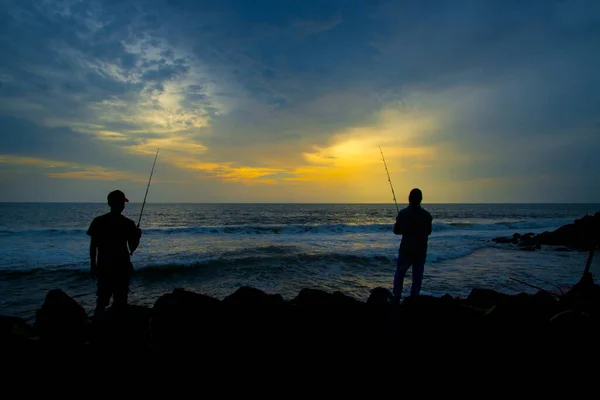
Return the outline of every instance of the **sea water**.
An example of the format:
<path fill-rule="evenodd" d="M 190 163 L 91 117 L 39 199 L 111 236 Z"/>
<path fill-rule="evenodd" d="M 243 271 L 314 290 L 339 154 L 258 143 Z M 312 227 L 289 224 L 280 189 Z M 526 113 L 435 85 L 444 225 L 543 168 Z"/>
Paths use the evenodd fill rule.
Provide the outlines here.
<path fill-rule="evenodd" d="M 222 299 L 245 284 L 292 299 L 304 286 L 331 292 L 337 290 L 361 300 L 368 298 L 370 290 L 379 286 L 391 288 L 400 237 L 392 233 L 396 210 L 393 204 L 149 204 L 145 205 L 141 226 L 143 233 L 140 246 L 131 258 L 135 268 L 130 303 L 151 306 L 160 295 L 178 286 Z M 522 251 L 511 245 L 499 245 L 490 240 L 495 237 L 553 230 L 582 216 L 600 211 L 600 204 L 423 204 L 434 218 L 422 290 L 422 294 L 464 296 L 474 287 L 485 287 L 506 292 L 537 290 L 514 279 L 520 280 L 546 289 L 567 288 L 580 278 L 587 256 L 585 252 L 561 251 L 547 247 L 537 251 Z M 93 218 L 109 211 L 105 204 L 67 203 L 1 203 L 0 208 L 0 314 L 17 315 L 30 320 L 50 289 L 61 288 L 89 310 L 93 309 L 95 298 L 95 282 L 89 274 L 89 238 L 86 231 Z M 141 204 L 127 204 L 124 215 L 138 222 Z M 407 294 L 411 283 L 410 271 L 405 283 Z M 591 272 L 597 271 L 597 258 Z"/>

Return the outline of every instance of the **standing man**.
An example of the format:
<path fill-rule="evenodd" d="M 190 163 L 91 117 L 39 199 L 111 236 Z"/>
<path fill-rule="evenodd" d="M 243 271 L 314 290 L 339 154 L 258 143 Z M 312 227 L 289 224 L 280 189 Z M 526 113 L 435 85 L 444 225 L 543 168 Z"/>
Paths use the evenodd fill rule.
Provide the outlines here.
<path fill-rule="evenodd" d="M 97 297 L 95 314 L 102 312 L 109 304 L 112 296 L 114 309 L 121 308 L 127 305 L 131 272 L 133 272 L 133 266 L 129 256 L 136 250 L 139 244 L 142 232 L 136 225 L 134 221 L 121 214 L 125 207 L 125 203 L 129 201 L 121 190 L 115 190 L 108 194 L 107 201 L 111 211 L 94 219 L 87 232 L 90 237 L 90 264 L 92 277 L 97 280 Z"/>
<path fill-rule="evenodd" d="M 412 273 L 413 277 L 411 289 L 411 296 L 415 296 L 419 295 L 422 283 L 428 243 L 428 238 L 432 231 L 432 217 L 430 213 L 421 207 L 422 197 L 422 193 L 420 189 L 416 188 L 409 193 L 409 205 L 405 208 L 399 211 L 393 229 L 393 233 L 397 235 L 402 235 L 402 239 L 400 244 L 393 289 L 394 300 L 396 304 L 400 303 L 404 280 L 407 271 L 412 265 Z"/>

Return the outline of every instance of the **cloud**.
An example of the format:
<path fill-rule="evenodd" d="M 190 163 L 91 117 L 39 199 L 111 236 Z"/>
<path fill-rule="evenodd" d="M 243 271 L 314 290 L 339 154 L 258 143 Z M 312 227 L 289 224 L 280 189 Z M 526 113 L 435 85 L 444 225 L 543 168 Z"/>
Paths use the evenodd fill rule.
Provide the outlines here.
<path fill-rule="evenodd" d="M 600 6 L 594 1 L 477 2 L 441 0 L 432 1 L 314 2 L 150 0 L 103 1 L 95 0 L 7 0 L 0 7 L 0 45 L 4 51 L 0 72 L 0 154 L 85 165 L 82 169 L 51 172 L 63 182 L 94 180 L 128 174 L 146 175 L 158 147 L 161 176 L 175 185 L 161 194 L 166 198 L 225 199 L 232 197 L 293 199 L 304 198 L 315 188 L 314 198 L 371 201 L 389 198 L 378 145 L 383 147 L 391 174 L 402 185 L 423 185 L 437 199 L 481 198 L 482 182 L 493 182 L 500 193 L 536 198 L 532 191 L 560 199 L 566 190 L 588 199 L 600 200 L 598 192 L 585 185 L 593 179 L 592 169 L 600 167 L 593 151 L 598 147 L 600 84 L 595 73 L 600 67 L 600 54 L 595 49 L 600 38 Z M 193 192 L 184 182 L 210 184 L 211 194 Z M 523 176 L 539 185 L 520 183 Z M 384 181 L 371 184 L 383 172 Z"/>
<path fill-rule="evenodd" d="M 47 176 L 52 178 L 111 181 L 124 180 L 139 182 L 145 181 L 147 178 L 135 173 L 115 170 L 111 170 L 97 166 L 84 165 L 68 162 L 28 157 L 24 157 L 0 154 L 0 164 L 6 164 L 10 166 L 21 166 L 34 168 L 43 170 Z M 54 170 L 63 170 L 63 172 L 48 172 Z"/>

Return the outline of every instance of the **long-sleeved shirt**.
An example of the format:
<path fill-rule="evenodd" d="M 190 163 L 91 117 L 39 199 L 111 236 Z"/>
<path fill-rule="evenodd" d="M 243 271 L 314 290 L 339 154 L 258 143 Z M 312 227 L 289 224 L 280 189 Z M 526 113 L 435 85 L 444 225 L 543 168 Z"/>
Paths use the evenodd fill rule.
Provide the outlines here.
<path fill-rule="evenodd" d="M 403 236 L 399 248 L 399 257 L 409 263 L 424 263 L 426 256 L 429 236 L 432 232 L 432 222 L 433 218 L 430 213 L 420 206 L 414 206 L 410 205 L 398 212 L 393 230 L 394 234 Z"/>

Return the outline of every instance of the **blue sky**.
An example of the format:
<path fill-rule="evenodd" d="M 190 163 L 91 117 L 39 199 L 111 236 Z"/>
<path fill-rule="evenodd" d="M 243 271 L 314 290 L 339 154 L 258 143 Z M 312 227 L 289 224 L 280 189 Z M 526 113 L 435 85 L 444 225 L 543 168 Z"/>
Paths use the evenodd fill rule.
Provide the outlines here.
<path fill-rule="evenodd" d="M 426 202 L 600 202 L 600 188 L 595 184 L 600 164 L 600 3 L 590 0 L 556 1 L 321 1 L 61 0 L 5 0 L 0 8 L 0 201 L 104 201 L 108 191 L 119 187 L 134 201 L 142 201 L 156 148 L 161 148 L 148 201 L 233 202 L 387 202 L 392 199 L 378 146 L 383 148 L 399 202 L 404 202 L 410 188 L 421 187 Z"/>

